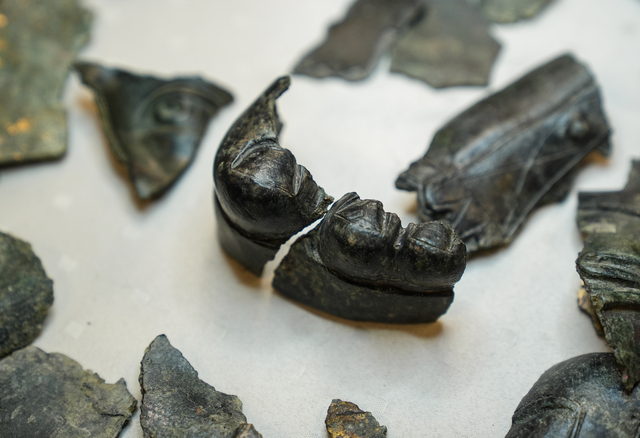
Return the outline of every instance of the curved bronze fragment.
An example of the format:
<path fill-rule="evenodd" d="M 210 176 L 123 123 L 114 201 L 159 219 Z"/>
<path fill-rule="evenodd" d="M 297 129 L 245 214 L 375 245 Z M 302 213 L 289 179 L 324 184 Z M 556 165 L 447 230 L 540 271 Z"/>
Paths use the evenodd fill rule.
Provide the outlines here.
<path fill-rule="evenodd" d="M 385 213 L 379 201 L 360 199 L 356 193 L 349 193 L 336 202 L 319 225 L 309 233 L 296 241 L 275 272 L 273 287 L 282 294 L 301 303 L 336 316 L 352 320 L 391 323 L 424 323 L 433 322 L 446 311 L 453 300 L 453 286 L 461 277 L 466 265 L 466 251 L 463 243 L 451 228 L 439 222 L 424 223 L 403 228 L 396 214 Z"/>
<path fill-rule="evenodd" d="M 232 102 L 233 98 L 227 91 L 198 77 L 182 77 L 166 80 L 150 76 L 141 76 L 117 69 L 103 67 L 94 63 L 81 62 L 74 66 L 80 74 L 83 82 L 93 90 L 108 139 L 117 159 L 126 167 L 138 197 L 142 200 L 148 200 L 159 196 L 168 189 L 192 162 L 211 118 L 223 107 Z"/>
<path fill-rule="evenodd" d="M 453 119 L 437 132 L 425 156 L 412 164 L 395 182 L 399 189 L 418 192 L 419 215 L 421 220 L 440 220 L 454 227 L 467 246 L 468 252 L 507 244 L 534 208 L 543 204 L 562 200 L 569 191 L 579 163 L 593 150 L 607 156 L 609 149 L 609 128 L 602 110 L 599 92 L 589 71 L 567 54 L 536 69 L 503 90 L 479 102 Z"/>
<path fill-rule="evenodd" d="M 379 424 L 370 412 L 362 411 L 358 406 L 353 403 L 343 401 L 338 399 L 334 399 L 329 407 L 325 421 L 326 427 L 329 434 L 330 438 L 386 438 L 387 434 L 387 428 Z"/>
<path fill-rule="evenodd" d="M 352 5 L 343 21 L 335 24 L 329 30 L 325 42 L 305 56 L 294 69 L 294 73 L 320 78 L 335 76 L 352 81 L 358 81 L 367 78 L 375 68 L 380 58 L 394 41 L 397 34 L 420 17 L 423 11 L 423 6 L 420 0 L 356 0 Z"/>
<path fill-rule="evenodd" d="M 627 185 L 623 190 L 616 192 L 579 192 L 578 225 L 585 238 L 584 247 L 576 261 L 577 269 L 583 281 L 592 306 L 604 332 L 605 339 L 611 347 L 621 369 L 624 383 L 629 392 L 640 380 L 640 183 L 640 161 L 634 161 Z"/>
<path fill-rule="evenodd" d="M 298 164 L 290 151 L 280 146 L 278 135 L 282 127 L 276 108 L 275 101 L 290 85 L 290 77 L 282 77 L 277 80 L 240 116 L 223 139 L 216 156 L 214 165 L 215 205 L 219 239 L 222 247 L 227 253 L 257 275 L 261 274 L 264 264 L 274 257 L 279 247 L 292 236 L 324 215 L 327 207 L 333 200 L 315 182 L 307 169 Z"/>
<path fill-rule="evenodd" d="M 505 438 L 555 438 L 559 437 L 580 438 L 637 438 L 640 431 L 640 391 L 638 387 L 629 394 L 625 391 L 613 355 L 609 353 L 595 353 L 579 356 L 557 364 L 545 372 L 519 404 L 512 418 L 512 426 Z"/>

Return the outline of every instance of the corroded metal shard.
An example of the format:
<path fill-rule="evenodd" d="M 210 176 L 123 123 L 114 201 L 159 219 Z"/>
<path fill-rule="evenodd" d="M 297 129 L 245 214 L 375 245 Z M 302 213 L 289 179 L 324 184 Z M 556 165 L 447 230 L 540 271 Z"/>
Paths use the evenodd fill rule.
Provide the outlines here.
<path fill-rule="evenodd" d="M 549 4 L 552 0 L 466 0 L 477 5 L 489 20 L 496 22 L 503 23 L 513 22 L 531 18 L 538 14 L 543 8 Z"/>
<path fill-rule="evenodd" d="M 0 166 L 12 165 L 30 162 L 57 159 L 65 154 L 67 147 L 66 114 L 60 99 L 67 74 L 77 53 L 89 40 L 92 14 L 82 7 L 79 0 L 32 0 L 27 3 L 21 0 L 2 0 L 0 4 L 0 16 L 2 20 L 0 27 Z"/>
<path fill-rule="evenodd" d="M 579 356 L 557 364 L 545 372 L 519 404 L 512 418 L 512 426 L 505 438 L 529 438 L 533 437 L 546 438 L 566 437 L 575 438 L 637 438 L 640 430 L 640 392 L 638 388 L 628 394 L 622 384 L 613 354 L 608 353 L 595 353 Z"/>
<path fill-rule="evenodd" d="M 49 309 L 53 302 L 53 282 L 47 276 L 39 259 L 33 252 L 29 244 L 6 234 L 0 232 L 0 358 L 31 343 L 41 331 L 43 322 Z"/>
<path fill-rule="evenodd" d="M 219 239 L 224 251 L 259 276 L 265 263 L 273 258 L 279 247 L 292 236 L 324 215 L 328 206 L 333 200 L 315 182 L 307 169 L 298 164 L 290 150 L 280 147 L 278 135 L 282 126 L 276 110 L 275 100 L 290 86 L 290 77 L 282 77 L 277 80 L 243 113 L 227 133 L 218 150 L 214 165 L 214 177 L 216 192 L 214 197 Z"/>
<path fill-rule="evenodd" d="M 386 438 L 387 434 L 387 428 L 379 424 L 370 412 L 362 411 L 358 406 L 353 403 L 343 401 L 338 399 L 334 399 L 329 407 L 325 421 L 326 427 L 329 434 L 330 438 Z"/>
<path fill-rule="evenodd" d="M 578 225 L 585 238 L 584 247 L 577 260 L 577 269 L 583 281 L 592 306 L 602 327 L 606 340 L 611 347 L 622 370 L 623 380 L 628 391 L 640 381 L 640 185 L 640 161 L 634 161 L 628 183 L 622 191 L 616 192 L 579 193 Z"/>
<path fill-rule="evenodd" d="M 76 64 L 75 68 L 80 73 L 83 82 L 93 90 L 108 139 L 117 159 L 126 167 L 138 197 L 143 201 L 157 197 L 168 189 L 192 162 L 211 118 L 223 107 L 232 102 L 233 98 L 227 91 L 198 77 L 179 77 L 167 80 L 149 76 L 140 76 L 118 69 L 106 68 L 96 64 L 83 62 Z"/>
<path fill-rule="evenodd" d="M 261 437 L 250 424 L 246 424 L 246 418 L 242 412 L 242 402 L 235 396 L 222 393 L 198 378 L 198 374 L 180 352 L 172 346 L 164 335 L 160 335 L 149 345 L 142 360 L 139 380 L 143 397 L 141 407 L 141 426 L 147 438 L 180 438 L 184 437 L 199 438 L 257 438 Z"/>
<path fill-rule="evenodd" d="M 564 55 L 536 69 L 503 90 L 479 102 L 449 122 L 437 132 L 425 156 L 412 164 L 395 182 L 399 189 L 418 192 L 418 210 L 421 221 L 440 220 L 454 227 L 471 252 L 508 243 L 534 208 L 543 204 L 562 200 L 570 190 L 579 163 L 593 150 L 607 156 L 609 149 L 609 128 L 601 107 L 600 95 L 593 78 L 585 67 L 568 55 Z"/>
<path fill-rule="evenodd" d="M 501 46 L 490 36 L 488 22 L 479 11 L 462 0 L 425 0 L 428 7 L 426 17 L 403 35 L 393 48 L 391 70 L 419 79 L 436 88 L 466 85 L 486 85 L 491 68 Z"/>
<path fill-rule="evenodd" d="M 127 390 L 125 382 L 122 378 L 114 384 L 108 384 L 96 374 L 82 368 L 80 364 L 64 355 L 56 353 L 48 354 L 35 347 L 28 347 L 13 353 L 0 362 L 0 437 L 27 437 L 31 438 L 70 437 L 116 438 L 130 419 L 136 406 L 136 400 Z"/>
<path fill-rule="evenodd" d="M 273 287 L 282 294 L 296 301 L 333 315 L 352 320 L 393 323 L 424 323 L 433 322 L 446 311 L 453 300 L 453 286 L 461 277 L 466 265 L 466 251 L 463 243 L 451 228 L 439 222 L 423 223 L 402 228 L 399 218 L 394 213 L 385 213 L 379 201 L 360 200 L 357 194 L 349 193 L 335 203 L 320 224 L 313 230 L 296 241 L 275 272 Z"/>
<path fill-rule="evenodd" d="M 423 7 L 420 0 L 356 0 L 353 4 L 342 22 L 334 24 L 329 30 L 325 42 L 305 56 L 295 68 L 294 73 L 320 78 L 335 76 L 352 81 L 358 81 L 367 78 L 375 68 L 381 56 L 391 45 L 399 32 L 410 25 L 422 15 Z"/>

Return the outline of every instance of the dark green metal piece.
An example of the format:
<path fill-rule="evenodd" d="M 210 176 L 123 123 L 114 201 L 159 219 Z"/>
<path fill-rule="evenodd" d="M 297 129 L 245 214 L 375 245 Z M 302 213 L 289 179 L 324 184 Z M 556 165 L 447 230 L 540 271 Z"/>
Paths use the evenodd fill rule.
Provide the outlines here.
<path fill-rule="evenodd" d="M 500 48 L 500 44 L 495 41 L 489 33 L 489 24 L 482 14 L 463 0 L 424 0 L 427 7 L 426 17 L 410 29 L 398 41 L 393 48 L 391 70 L 419 79 L 436 88 L 467 85 L 484 86 L 488 83 L 489 73 Z"/>
<path fill-rule="evenodd" d="M 171 345 L 165 335 L 159 335 L 147 348 L 141 363 L 141 370 L 139 379 L 143 397 L 141 407 L 141 425 L 146 438 L 262 438 L 251 425 L 246 423 L 246 417 L 242 414 L 242 402 L 235 396 L 222 393 L 198 378 L 198 374 L 180 352 Z"/>
<path fill-rule="evenodd" d="M 298 164 L 290 151 L 280 146 L 278 137 L 282 124 L 277 114 L 275 101 L 290 85 L 290 77 L 282 77 L 275 81 L 236 121 L 224 138 L 218 150 L 214 165 L 214 177 L 216 192 L 214 199 L 219 239 L 224 251 L 259 276 L 265 263 L 274 257 L 279 247 L 292 236 L 324 215 L 328 206 L 333 200 L 315 182 L 307 169 Z"/>
<path fill-rule="evenodd" d="M 334 76 L 353 81 L 358 81 L 367 78 L 377 65 L 380 58 L 393 43 L 398 33 L 412 24 L 421 15 L 423 8 L 420 0 L 356 0 L 353 4 L 342 22 L 334 24 L 329 30 L 325 42 L 305 56 L 294 69 L 294 73 L 320 78 Z"/>
<path fill-rule="evenodd" d="M 489 20 L 500 23 L 507 23 L 532 18 L 553 0 L 467 0 L 468 2 L 476 5 L 485 15 Z"/>
<path fill-rule="evenodd" d="M 379 424 L 370 412 L 362 411 L 358 406 L 353 403 L 344 401 L 334 398 L 328 410 L 325 422 L 330 438 L 386 438 L 387 434 L 387 428 Z"/>
<path fill-rule="evenodd" d="M 617 369 L 615 359 L 611 353 L 595 353 L 579 356 L 557 364 L 545 372 L 519 404 L 512 418 L 512 426 L 505 438 L 637 438 L 640 433 L 640 390 L 636 387 L 630 394 L 626 392 Z"/>
<path fill-rule="evenodd" d="M 81 6 L 79 0 L 32 0 L 27 2 L 22 0 L 1 0 L 0 5 L 0 167 L 38 161 L 57 159 L 65 154 L 67 147 L 67 133 L 66 114 L 60 100 L 67 73 L 77 53 L 89 40 L 92 14 Z"/>
<path fill-rule="evenodd" d="M 622 370 L 622 377 L 627 390 L 631 390 L 640 380 L 640 161 L 634 161 L 628 184 L 621 192 L 583 192 L 579 194 L 578 225 L 585 238 L 584 247 L 577 260 L 577 269 L 583 281 L 591 303 L 604 332 L 605 338 L 611 347 Z"/>
<path fill-rule="evenodd" d="M 53 302 L 53 282 L 47 276 L 38 257 L 34 254 L 29 244 L 6 234 L 0 232 L 0 358 L 31 343 L 41 331 L 43 322 L 49 309 Z"/>
<path fill-rule="evenodd" d="M 83 62 L 75 66 L 85 84 L 93 90 L 108 139 L 117 159 L 126 167 L 138 197 L 142 200 L 148 200 L 159 196 L 168 189 L 192 162 L 211 118 L 223 107 L 231 103 L 233 98 L 227 91 L 198 77 L 182 77 L 166 80 L 150 76 L 138 76 L 122 70 L 103 67 L 99 65 Z"/>
<path fill-rule="evenodd" d="M 433 322 L 446 311 L 453 300 L 453 286 L 461 277 L 466 265 L 466 253 L 464 245 L 451 228 L 439 222 L 423 223 L 402 228 L 399 218 L 394 213 L 385 213 L 379 201 L 360 200 L 357 194 L 349 193 L 335 203 L 320 224 L 312 231 L 295 242 L 275 272 L 273 287 L 282 294 L 296 301 L 333 315 L 352 320 L 393 323 L 424 323 Z"/>
<path fill-rule="evenodd" d="M 0 361 L 0 436 L 8 438 L 35 438 L 68 437 L 117 438 L 130 418 L 136 406 L 136 401 L 126 388 L 125 380 L 121 379 L 114 384 L 107 384 L 96 374 L 88 370 L 83 370 L 80 364 L 64 355 L 56 353 L 48 354 L 35 347 L 27 347 L 14 353 Z"/>
<path fill-rule="evenodd" d="M 602 110 L 599 92 L 593 78 L 586 68 L 567 54 L 536 69 L 503 90 L 479 102 L 449 122 L 437 132 L 425 156 L 412 164 L 395 182 L 399 189 L 418 192 L 418 210 L 421 221 L 440 220 L 455 228 L 470 252 L 494 247 L 508 243 L 535 207 L 562 200 L 569 192 L 580 162 L 594 149 L 604 155 L 609 153 L 609 128 Z"/>

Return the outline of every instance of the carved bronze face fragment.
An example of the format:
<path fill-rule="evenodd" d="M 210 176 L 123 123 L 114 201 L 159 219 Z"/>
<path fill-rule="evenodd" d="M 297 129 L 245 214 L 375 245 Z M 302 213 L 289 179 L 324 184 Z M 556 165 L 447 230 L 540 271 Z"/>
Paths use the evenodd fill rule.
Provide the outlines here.
<path fill-rule="evenodd" d="M 445 312 L 453 300 L 453 286 L 460 278 L 466 265 L 466 251 L 463 243 L 451 228 L 439 222 L 423 223 L 402 228 L 399 218 L 394 213 L 385 213 L 380 202 L 372 200 L 360 200 L 357 194 L 349 193 L 336 202 L 323 220 L 313 231 L 297 240 L 276 271 L 273 284 L 274 288 L 289 298 L 331 314 L 353 320 L 393 323 L 415 323 L 432 322 Z"/>
<path fill-rule="evenodd" d="M 214 165 L 214 178 L 216 190 L 215 202 L 219 239 L 224 250 L 258 276 L 261 272 L 265 263 L 272 258 L 282 243 L 324 214 L 328 205 L 333 201 L 315 182 L 307 169 L 297 163 L 292 153 L 279 145 L 278 135 L 282 126 L 276 110 L 275 101 L 289 86 L 291 79 L 284 77 L 279 79 L 243 113 L 227 133 L 218 150 Z"/>
<path fill-rule="evenodd" d="M 505 438 L 554 438 L 558 437 L 577 438 L 636 438 L 640 432 L 640 392 L 637 388 L 629 394 L 625 391 L 613 355 L 608 353 L 595 353 L 579 356 L 557 364 L 545 372 L 519 404 L 512 418 L 512 426 Z"/>
<path fill-rule="evenodd" d="M 569 191 L 579 163 L 592 151 L 609 154 L 609 128 L 601 107 L 599 92 L 588 70 L 566 54 L 535 70 L 501 91 L 481 101 L 452 120 L 437 132 L 425 156 L 411 165 L 395 182 L 399 189 L 417 191 L 420 220 L 440 220 L 451 225 L 458 232 L 470 251 L 495 247 L 509 242 L 532 210 L 537 206 L 563 199 Z"/>
<path fill-rule="evenodd" d="M 583 281 L 598 320 L 621 368 L 624 383 L 629 392 L 640 380 L 640 161 L 634 161 L 628 184 L 621 192 L 584 192 L 579 194 L 578 225 L 585 238 L 584 247 L 577 260 L 577 269 Z"/>
<path fill-rule="evenodd" d="M 138 197 L 142 200 L 152 199 L 164 193 L 188 167 L 194 158 L 210 119 L 223 107 L 232 102 L 233 98 L 227 91 L 198 77 L 182 77 L 166 80 L 150 76 L 138 76 L 125 71 L 83 62 L 76 64 L 76 69 L 80 74 L 84 83 L 94 91 L 103 124 L 111 146 L 118 160 L 125 165 Z"/>

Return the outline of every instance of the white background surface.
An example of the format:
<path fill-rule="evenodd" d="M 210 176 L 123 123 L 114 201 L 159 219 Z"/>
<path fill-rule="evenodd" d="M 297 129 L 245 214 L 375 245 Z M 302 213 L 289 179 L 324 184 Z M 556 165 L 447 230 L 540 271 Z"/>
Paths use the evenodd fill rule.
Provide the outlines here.
<path fill-rule="evenodd" d="M 176 74 L 199 74 L 232 90 L 237 100 L 212 122 L 193 166 L 166 196 L 144 209 L 135 204 L 129 184 L 114 167 L 90 92 L 72 74 L 63 97 L 69 112 L 69 152 L 62 161 L 0 170 L 0 229 L 30 242 L 55 284 L 55 300 L 42 333 L 33 344 L 49 352 L 63 352 L 111 383 L 124 376 L 129 389 L 139 401 L 138 373 L 145 347 L 163 332 L 200 373 L 201 378 L 221 391 L 240 396 L 247 417 L 266 438 L 325 438 L 324 419 L 332 397 L 353 401 L 389 428 L 389 437 L 501 437 L 506 433 L 516 406 L 542 372 L 558 362 L 588 352 L 609 351 L 575 303 L 580 283 L 574 261 L 583 244 L 575 223 L 578 190 L 617 190 L 625 184 L 633 155 L 640 158 L 640 0 L 558 0 L 533 21 L 494 27 L 494 34 L 503 44 L 488 89 L 462 88 L 435 91 L 422 83 L 388 72 L 388 59 L 363 83 L 294 77 L 292 87 L 278 102 L 285 127 L 281 140 L 326 190 L 337 198 L 349 191 L 384 202 L 386 210 L 398 213 L 404 224 L 415 219 L 415 195 L 394 189 L 395 177 L 424 152 L 435 131 L 459 111 L 557 55 L 569 50 L 591 67 L 601 87 L 605 109 L 614 133 L 611 159 L 585 167 L 567 201 L 536 211 L 512 245 L 487 256 L 470 260 L 449 312 L 436 324 L 404 326 L 356 324 L 313 313 L 271 291 L 270 281 L 276 262 L 269 264 L 265 277 L 259 282 L 223 254 L 217 244 L 212 209 L 212 165 L 216 147 L 233 120 L 278 76 L 290 71 L 300 57 L 322 39 L 329 24 L 343 16 L 349 0 L 91 0 L 86 3 L 96 12 L 93 38 L 82 58 L 166 77 Z M 142 438 L 137 412 L 122 437 Z"/>

